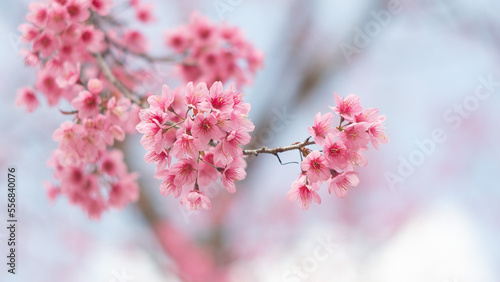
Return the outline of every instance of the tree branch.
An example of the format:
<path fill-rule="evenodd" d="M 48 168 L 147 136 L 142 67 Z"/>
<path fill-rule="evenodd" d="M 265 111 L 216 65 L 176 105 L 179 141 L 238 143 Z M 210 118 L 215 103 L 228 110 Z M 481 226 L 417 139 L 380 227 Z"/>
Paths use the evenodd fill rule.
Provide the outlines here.
<path fill-rule="evenodd" d="M 136 97 L 134 93 L 125 86 L 120 80 L 116 78 L 100 53 L 95 53 L 93 55 L 102 71 L 104 75 L 108 80 L 112 84 L 127 98 L 141 107 L 145 109 L 145 105 Z M 283 147 L 267 148 L 266 146 L 256 149 L 247 149 L 243 150 L 243 155 L 250 155 L 257 156 L 260 154 L 271 154 L 276 155 L 279 153 L 299 149 L 316 143 L 308 140 L 312 137 L 308 137 L 305 141 L 287 146 Z M 173 127 L 178 128 L 177 124 L 168 121 L 165 123 Z"/>
<path fill-rule="evenodd" d="M 107 64 L 102 56 L 102 54 L 98 53 L 94 53 L 93 55 L 107 80 L 117 88 L 125 97 L 129 99 L 134 103 L 144 108 L 144 106 L 142 102 L 137 98 L 133 92 L 129 89 L 118 79 L 116 77 L 112 72 L 110 68 Z"/>
<path fill-rule="evenodd" d="M 106 36 L 107 39 L 110 44 L 122 51 L 130 54 L 143 59 L 151 63 L 160 62 L 167 62 L 182 63 L 178 61 L 183 58 L 178 58 L 174 55 L 170 56 L 158 57 L 154 57 L 145 53 L 138 53 L 131 50 L 125 46 L 118 42 Z"/>
<path fill-rule="evenodd" d="M 257 156 L 260 154 L 269 154 L 276 155 L 279 153 L 303 148 L 303 147 L 314 144 L 316 143 L 313 141 L 309 141 L 311 137 L 308 137 L 307 139 L 302 142 L 297 143 L 287 146 L 283 147 L 267 148 L 266 146 L 256 149 L 247 149 L 243 150 L 243 154 L 246 155 L 250 155 Z"/>

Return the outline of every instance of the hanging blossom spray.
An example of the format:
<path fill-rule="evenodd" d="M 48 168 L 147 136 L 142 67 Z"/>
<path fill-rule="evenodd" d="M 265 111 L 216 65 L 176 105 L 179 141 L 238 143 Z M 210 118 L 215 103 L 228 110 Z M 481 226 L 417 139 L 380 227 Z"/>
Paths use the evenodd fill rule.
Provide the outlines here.
<path fill-rule="evenodd" d="M 33 86 L 19 88 L 16 103 L 31 112 L 38 108 L 43 97 L 51 107 L 59 107 L 62 114 L 72 117 L 53 132 L 53 139 L 59 143 L 47 164 L 54 169 L 55 182 L 45 183 L 50 199 L 64 194 L 71 203 L 79 206 L 92 218 L 99 218 L 103 212 L 111 208 L 121 208 L 138 199 L 139 189 L 137 182 L 138 174 L 130 172 L 125 164 L 123 151 L 114 143 L 136 132 L 142 133 L 141 143 L 147 152 L 144 158 L 145 162 L 156 164 L 156 178 L 161 179 L 160 194 L 180 197 L 180 203 L 190 209 L 211 209 L 211 202 L 204 190 L 211 182 L 220 181 L 229 193 L 236 192 L 236 182 L 245 179 L 246 155 L 275 154 L 298 149 L 305 159 L 301 163 L 301 173 L 286 196 L 290 200 L 297 200 L 301 209 L 307 209 L 312 201 L 322 202 L 317 192 L 323 182 L 328 183 L 328 191 L 344 198 L 349 188 L 360 183 L 354 167 L 367 165 L 364 154 L 370 142 L 377 150 L 379 145 L 389 142 L 383 130 L 385 117 L 374 108 L 363 110 L 357 96 L 352 94 L 342 98 L 335 94 L 335 105 L 330 108 L 340 117 L 337 127 L 333 113 L 317 114 L 312 126 L 307 129 L 311 137 L 288 146 L 273 148 L 243 149 L 250 141 L 254 125 L 248 118 L 250 108 L 239 89 L 251 83 L 257 71 L 262 68 L 263 54 L 247 41 L 239 29 L 224 23 L 218 25 L 196 13 L 192 14 L 187 24 L 165 32 L 165 45 L 170 54 L 161 58 L 149 55 L 149 46 L 146 36 L 138 30 L 129 27 L 121 20 L 114 17 L 111 12 L 115 5 L 112 0 L 53 0 L 44 2 L 31 2 L 25 23 L 19 26 L 22 41 L 27 45 L 21 52 L 26 65 L 36 69 L 36 80 Z M 161 93 L 140 92 L 144 86 L 142 82 L 155 75 L 155 70 L 135 67 L 134 62 L 142 62 L 153 66 L 162 63 L 173 65 L 173 77 L 179 77 L 183 86 L 172 89 L 163 84 Z M 134 9 L 136 20 L 143 24 L 155 23 L 152 5 L 133 0 L 128 4 Z M 312 151 L 307 147 L 315 144 L 323 148 Z"/>

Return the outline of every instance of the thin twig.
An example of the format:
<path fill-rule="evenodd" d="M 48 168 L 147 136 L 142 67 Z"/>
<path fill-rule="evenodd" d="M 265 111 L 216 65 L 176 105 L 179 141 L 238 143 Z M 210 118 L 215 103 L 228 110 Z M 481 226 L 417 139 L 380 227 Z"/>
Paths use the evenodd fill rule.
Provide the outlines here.
<path fill-rule="evenodd" d="M 124 52 L 131 54 L 137 57 L 139 57 L 151 63 L 158 62 L 178 62 L 179 60 L 175 55 L 171 56 L 158 57 L 154 57 L 145 53 L 140 53 L 132 51 L 132 50 L 118 42 L 117 42 L 111 38 L 107 37 L 108 41 L 110 44 Z"/>
<path fill-rule="evenodd" d="M 312 137 L 308 137 L 305 141 L 287 146 L 283 147 L 267 148 L 266 146 L 256 149 L 247 149 L 243 150 L 243 154 L 246 155 L 250 155 L 257 156 L 260 154 L 269 154 L 276 155 L 279 153 L 303 148 L 303 147 L 314 144 L 316 143 L 314 141 L 310 141 L 308 140 Z"/>
<path fill-rule="evenodd" d="M 118 80 L 109 67 L 100 53 L 94 53 L 93 55 L 107 80 L 117 88 L 125 97 L 129 99 L 134 103 L 144 108 L 143 104 L 130 89 L 129 89 L 119 80 Z"/>

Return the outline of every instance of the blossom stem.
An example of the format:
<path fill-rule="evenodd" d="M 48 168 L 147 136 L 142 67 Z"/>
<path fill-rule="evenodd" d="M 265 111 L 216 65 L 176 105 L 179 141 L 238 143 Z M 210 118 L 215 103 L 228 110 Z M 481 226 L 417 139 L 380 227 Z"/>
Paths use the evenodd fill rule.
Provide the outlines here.
<path fill-rule="evenodd" d="M 342 124 L 344 121 L 345 120 L 344 117 L 341 116 L 340 122 L 338 127 L 336 128 L 340 131 L 342 131 L 343 130 L 342 125 Z"/>
<path fill-rule="evenodd" d="M 170 108 L 172 109 L 168 109 L 172 112 L 178 117 L 182 120 L 183 123 L 187 117 L 187 113 L 186 112 L 186 117 L 184 118 L 178 114 L 177 114 L 173 108 Z"/>
<path fill-rule="evenodd" d="M 201 158 L 197 159 L 200 160 L 212 167 L 217 170 L 218 170 L 218 168 L 211 164 Z"/>

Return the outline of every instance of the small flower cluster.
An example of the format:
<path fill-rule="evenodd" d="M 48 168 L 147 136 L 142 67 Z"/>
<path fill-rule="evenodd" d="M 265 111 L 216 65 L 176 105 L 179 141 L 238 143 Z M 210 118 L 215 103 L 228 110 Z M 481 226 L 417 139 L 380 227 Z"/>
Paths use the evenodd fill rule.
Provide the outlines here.
<path fill-rule="evenodd" d="M 235 193 L 235 181 L 242 180 L 247 176 L 245 171 L 246 163 L 241 146 L 250 143 L 249 132 L 253 131 L 254 125 L 247 117 L 251 106 L 243 101 L 243 95 L 236 91 L 232 86 L 225 90 L 221 82 L 215 82 L 209 89 L 205 83 L 199 83 L 195 86 L 190 81 L 186 86 L 172 90 L 164 84 L 161 96 L 155 95 L 148 97 L 149 108 L 140 111 L 141 122 L 137 125 L 137 130 L 142 134 L 141 143 L 147 151 L 145 158 L 146 163 L 156 163 L 156 178 L 163 180 L 159 191 L 164 195 L 180 196 L 184 188 L 190 190 L 181 197 L 181 203 L 191 209 L 203 208 L 210 209 L 212 204 L 203 191 L 210 183 L 220 178 L 227 191 L 231 193 Z M 172 158 L 177 160 L 173 165 Z"/>
<path fill-rule="evenodd" d="M 27 23 L 20 24 L 19 29 L 22 34 L 20 40 L 26 44 L 31 44 L 31 48 L 21 50 L 26 65 L 33 67 L 40 67 L 35 85 L 36 90 L 40 91 L 47 98 L 49 105 L 55 106 L 62 96 L 70 101 L 75 97 L 73 96 L 84 88 L 79 83 L 81 67 L 84 63 L 93 61 L 90 53 L 103 52 L 107 46 L 104 40 L 105 33 L 87 22 L 92 11 L 100 15 L 107 15 L 112 5 L 111 0 L 55 0 L 47 3 L 43 2 L 34 2 L 29 5 L 30 12 L 26 17 Z M 34 89 L 29 86 L 19 89 L 16 104 L 25 105 L 30 112 L 36 109 L 39 103 Z"/>
<path fill-rule="evenodd" d="M 134 7 L 136 18 L 141 22 L 145 24 L 155 22 L 156 20 L 155 16 L 153 15 L 154 5 L 151 3 L 142 3 L 141 1 L 137 0 L 130 0 L 130 4 L 133 9 Z"/>
<path fill-rule="evenodd" d="M 389 141 L 385 134 L 383 123 L 387 117 L 380 115 L 378 109 L 374 108 L 363 110 L 358 96 L 352 94 L 342 99 L 335 92 L 335 99 L 336 107 L 330 107 L 335 113 L 339 114 L 341 119 L 338 127 L 333 127 L 334 116 L 331 112 L 323 115 L 319 112 L 315 117 L 313 126 L 308 128 L 308 131 L 314 139 L 315 143 L 323 148 L 322 152 L 303 148 L 302 152 L 306 157 L 301 165 L 302 172 L 298 178 L 292 185 L 292 189 L 288 192 L 287 197 L 290 201 L 297 200 L 301 209 L 307 209 L 312 201 L 321 204 L 321 198 L 317 192 L 322 182 L 327 182 L 329 194 L 333 191 L 340 198 L 345 197 L 349 188 L 357 186 L 360 182 L 354 169 L 355 166 L 366 166 L 367 160 L 363 153 L 368 149 L 367 145 L 371 142 L 374 148 L 378 149 L 378 144 L 385 144 Z"/>
<path fill-rule="evenodd" d="M 262 67 L 263 54 L 254 48 L 253 45 L 246 41 L 242 33 L 237 27 L 229 26 L 225 23 L 219 26 L 216 25 L 209 20 L 196 13 L 193 13 L 188 24 L 166 32 L 166 45 L 171 48 L 177 53 L 186 55 L 184 62 L 180 67 L 179 71 L 185 81 L 205 82 L 209 85 L 216 81 L 220 81 L 224 83 L 232 79 L 239 87 L 250 83 L 257 70 Z"/>
<path fill-rule="evenodd" d="M 40 105 L 40 96 L 44 96 L 50 106 L 56 106 L 63 100 L 69 101 L 75 110 L 60 112 L 74 116 L 73 121 L 64 122 L 54 133 L 54 139 L 60 143 L 49 162 L 55 170 L 56 183 L 48 186 L 49 196 L 53 199 L 58 195 L 66 195 L 72 203 L 79 205 L 92 217 L 96 218 L 109 207 L 120 208 L 137 198 L 136 175 L 128 173 L 120 150 L 109 150 L 115 140 L 123 140 L 126 133 L 135 133 L 139 118 L 141 99 L 135 92 L 151 74 L 143 69 L 134 69 L 122 59 L 127 55 L 155 60 L 147 55 L 148 47 L 147 39 L 140 31 L 128 28 L 109 14 L 114 5 L 112 0 L 48 0 L 31 3 L 26 18 L 27 22 L 20 25 L 21 36 L 20 40 L 29 47 L 20 51 L 26 65 L 37 69 L 35 85 L 19 88 L 16 104 L 32 112 Z M 178 144 L 172 148 L 166 147 L 169 167 L 170 154 L 179 159 L 179 165 L 189 160 L 181 157 L 183 150 L 192 150 L 184 146 L 195 146 L 194 150 L 204 151 L 199 165 L 199 155 L 192 153 L 187 154 L 194 159 L 199 172 L 199 184 L 204 185 L 213 179 L 213 170 L 218 173 L 228 189 L 234 191 L 234 181 L 245 177 L 245 162 L 241 157 L 241 149 L 234 144 L 247 144 L 248 132 L 254 126 L 242 116 L 248 114 L 249 106 L 241 101 L 241 96 L 231 89 L 218 94 L 212 99 L 207 89 L 202 98 L 203 87 L 199 85 L 194 89 L 191 83 L 192 93 L 179 96 L 176 89 L 173 93 L 179 97 L 169 105 L 178 113 L 192 109 L 193 119 L 177 124 L 165 133 L 165 140 L 172 140 Z M 214 71 L 196 60 L 205 58 L 204 52 L 214 52 L 225 57 L 224 78 L 235 77 L 235 81 L 243 82 L 261 66 L 261 57 L 249 43 L 245 42 L 237 28 L 216 27 L 199 16 L 194 16 L 188 33 L 180 35 L 190 43 L 184 50 L 190 55 L 187 60 L 193 61 L 204 75 L 197 77 L 198 81 L 207 77 L 206 73 Z M 153 6 L 138 0 L 130 0 L 129 5 L 135 9 L 136 18 L 143 23 L 154 23 Z M 186 205 L 198 205 L 206 207 L 208 202 L 203 194 L 191 193 L 185 197 Z M 203 124 L 212 128 L 206 132 L 193 130 L 192 134 L 188 125 L 198 123 L 202 115 L 208 122 Z M 178 122 L 182 121 L 165 108 L 169 121 Z M 246 60 L 249 71 L 245 71 L 238 66 L 240 60 Z M 132 93 L 127 94 L 118 88 L 120 83 Z M 102 61 L 108 65 L 111 75 L 102 67 Z M 186 133 L 175 137 L 181 126 Z M 206 149 L 208 140 L 210 144 L 220 146 Z M 207 26 L 208 36 L 203 35 L 203 28 Z M 213 91 L 220 91 L 221 85 L 217 84 Z M 181 177 L 177 177 L 175 184 L 177 188 Z M 158 161 L 158 155 L 149 155 Z M 161 161 L 159 167 L 166 163 L 166 159 Z M 169 171 L 178 169 L 174 164 Z M 191 104 L 186 104 L 189 95 Z M 196 39 L 195 32 L 202 37 Z M 183 61 L 181 66 L 190 65 Z M 180 64 L 173 59 L 173 65 Z M 211 77 L 210 84 L 216 79 Z"/>
<path fill-rule="evenodd" d="M 109 207 L 122 208 L 129 202 L 136 200 L 138 196 L 137 175 L 133 173 L 129 174 L 125 165 L 122 152 L 118 150 L 108 150 L 115 140 L 122 141 L 126 132 L 132 131 L 139 120 L 133 118 L 133 114 L 138 114 L 139 107 L 131 107 L 130 100 L 122 98 L 118 100 L 114 97 L 106 101 L 101 101 L 102 82 L 97 79 L 91 79 L 87 84 L 87 90 L 83 90 L 72 100 L 72 104 L 76 111 L 74 122 L 66 121 L 53 133 L 53 139 L 59 143 L 59 147 L 53 154 L 48 164 L 55 169 L 54 177 L 60 184 L 49 186 L 49 194 L 52 198 L 60 194 L 66 195 L 71 203 L 81 206 L 91 218 L 99 218 L 100 214 Z"/>

